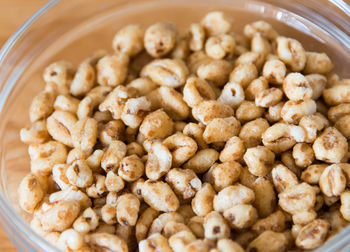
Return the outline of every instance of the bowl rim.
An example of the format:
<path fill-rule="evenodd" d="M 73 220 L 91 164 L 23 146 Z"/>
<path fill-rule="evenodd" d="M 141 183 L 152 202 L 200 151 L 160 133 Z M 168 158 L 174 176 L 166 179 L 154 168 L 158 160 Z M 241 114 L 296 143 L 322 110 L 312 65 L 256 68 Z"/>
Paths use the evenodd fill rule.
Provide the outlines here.
<path fill-rule="evenodd" d="M 24 251 L 24 250 L 33 251 L 37 248 L 39 248 L 45 251 L 57 251 L 59 250 L 38 234 L 26 223 L 23 220 L 18 213 L 4 195 L 2 190 L 0 190 L 0 223 L 7 236 L 13 243 L 17 249 Z M 42 16 L 63 0 L 50 0 L 40 8 L 21 25 L 9 38 L 0 49 L 0 66 L 2 66 L 6 58 L 16 43 L 31 26 L 33 24 Z M 0 99 L 0 110 L 2 110 L 8 96 L 16 83 L 15 80 L 2 88 L 1 93 L 2 95 Z M 17 236 L 7 235 L 10 233 L 14 233 Z M 32 244 L 34 241 L 36 248 L 34 248 Z M 19 228 L 21 232 L 17 232 Z"/>
<path fill-rule="evenodd" d="M 27 250 L 32 251 L 39 248 L 45 251 L 58 251 L 58 249 L 47 241 L 33 230 L 23 219 L 4 195 L 2 190 L 0 190 L 0 223 L 6 234 L 9 238 L 19 250 Z M 64 0 L 50 0 L 39 9 L 20 26 L 9 38 L 0 49 L 0 66 L 2 66 L 7 56 L 18 41 L 25 33 L 37 20 L 51 9 Z M 324 245 L 315 251 L 324 251 L 324 249 L 333 249 L 338 248 L 337 243 L 346 239 L 350 239 L 350 235 L 346 235 L 350 232 L 350 225 L 349 225 L 334 237 L 340 238 L 338 239 L 332 239 Z M 12 81 L 4 86 L 0 82 L 0 112 L 1 112 L 8 96 L 9 95 L 17 81 Z M 350 17 L 350 6 L 345 1 L 339 0 L 326 0 L 345 13 L 346 15 Z M 287 9 L 283 9 L 283 11 L 289 12 L 302 18 L 305 18 Z M 17 235 L 8 236 L 8 233 L 13 233 Z M 251 2 L 259 3 L 259 1 L 252 0 Z M 269 2 L 263 2 L 266 4 L 272 4 Z M 0 151 L 0 158 L 1 156 L 1 149 Z M 35 248 L 33 245 L 34 242 Z"/>

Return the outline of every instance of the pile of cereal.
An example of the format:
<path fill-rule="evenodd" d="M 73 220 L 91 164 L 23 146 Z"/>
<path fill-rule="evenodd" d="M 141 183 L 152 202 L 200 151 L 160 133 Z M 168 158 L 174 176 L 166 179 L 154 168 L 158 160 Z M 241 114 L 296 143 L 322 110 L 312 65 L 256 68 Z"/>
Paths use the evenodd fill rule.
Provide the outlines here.
<path fill-rule="evenodd" d="M 350 220 L 350 170 L 348 144 L 350 136 L 350 81 L 330 74 L 334 66 L 326 53 L 306 52 L 298 40 L 280 36 L 267 22 L 259 21 L 244 26 L 244 36 L 232 32 L 232 21 L 221 12 L 210 12 L 198 23 L 191 24 L 184 35 L 180 37 L 174 24 L 161 21 L 145 29 L 139 25 L 129 25 L 118 31 L 113 40 L 113 54 L 100 50 L 82 62 L 76 70 L 69 62 L 61 61 L 49 65 L 44 71 L 45 89 L 34 98 L 29 111 L 31 125 L 20 131 L 21 140 L 28 145 L 32 171 L 22 181 L 19 187 L 19 203 L 23 210 L 34 215 L 30 224 L 34 230 L 63 251 L 97 251 L 182 252 L 297 251 L 317 248 L 344 228 Z"/>

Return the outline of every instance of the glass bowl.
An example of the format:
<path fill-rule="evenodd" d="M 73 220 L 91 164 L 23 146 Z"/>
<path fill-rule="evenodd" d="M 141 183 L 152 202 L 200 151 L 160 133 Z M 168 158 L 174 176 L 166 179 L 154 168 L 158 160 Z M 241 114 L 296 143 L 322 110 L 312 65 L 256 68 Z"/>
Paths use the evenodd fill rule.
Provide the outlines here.
<path fill-rule="evenodd" d="M 35 13 L 7 42 L 0 51 L 0 155 L 1 159 L 0 204 L 0 221 L 5 231 L 20 251 L 56 251 L 56 249 L 32 231 L 26 222 L 31 218 L 19 209 L 17 190 L 20 181 L 30 169 L 27 148 L 19 139 L 19 130 L 29 123 L 28 110 L 31 100 L 44 86 L 42 71 L 50 62 L 62 59 L 69 60 L 76 65 L 93 51 L 100 48 L 111 48 L 112 37 L 121 26 L 131 23 L 140 23 L 146 26 L 157 21 L 166 20 L 177 22 L 181 31 L 192 22 L 197 22 L 207 11 L 222 10 L 235 19 L 234 30 L 241 32 L 244 24 L 261 19 L 271 22 L 280 34 L 299 39 L 308 51 L 325 51 L 334 62 L 337 73 L 342 77 L 350 77 L 350 40 L 349 36 L 350 8 L 345 2 L 336 0 L 323 1 L 319 0 L 299 0 L 289 1 L 269 0 L 263 1 L 229 0 L 175 0 L 171 1 L 153 0 L 74 0 L 52 0 Z M 350 251 L 350 227 L 348 227 L 322 247 L 318 251 Z"/>

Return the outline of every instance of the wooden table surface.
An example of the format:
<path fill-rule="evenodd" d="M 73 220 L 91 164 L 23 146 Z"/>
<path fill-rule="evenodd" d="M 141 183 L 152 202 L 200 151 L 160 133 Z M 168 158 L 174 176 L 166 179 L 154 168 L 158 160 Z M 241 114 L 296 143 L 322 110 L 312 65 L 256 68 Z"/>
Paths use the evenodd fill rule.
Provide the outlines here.
<path fill-rule="evenodd" d="M 37 10 L 49 0 L 0 0 L 0 48 L 4 44 L 10 35 L 15 32 L 18 27 L 22 24 Z M 11 252 L 18 251 L 12 243 L 4 232 L 0 226 L 0 252 Z"/>

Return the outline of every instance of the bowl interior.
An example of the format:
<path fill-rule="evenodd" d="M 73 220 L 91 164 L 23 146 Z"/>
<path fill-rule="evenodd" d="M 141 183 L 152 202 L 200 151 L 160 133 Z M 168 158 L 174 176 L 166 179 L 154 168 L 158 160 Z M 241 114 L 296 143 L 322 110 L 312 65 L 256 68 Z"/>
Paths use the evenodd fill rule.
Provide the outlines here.
<path fill-rule="evenodd" d="M 29 218 L 18 207 L 17 187 L 22 177 L 30 171 L 29 159 L 26 145 L 19 141 L 19 129 L 29 124 L 28 109 L 32 99 L 45 86 L 42 77 L 42 70 L 51 62 L 63 59 L 70 61 L 76 66 L 84 59 L 97 49 L 104 48 L 111 51 L 111 41 L 117 30 L 126 24 L 139 23 L 145 26 L 158 21 L 171 21 L 178 24 L 179 30 L 183 33 L 190 23 L 197 22 L 209 11 L 222 10 L 235 20 L 234 30 L 241 34 L 244 24 L 258 20 L 263 19 L 273 24 L 277 31 L 282 35 L 299 39 L 307 50 L 311 51 L 326 52 L 331 58 L 335 64 L 336 72 L 343 77 L 348 77 L 350 74 L 345 66 L 350 65 L 350 52 L 326 31 L 321 29 L 317 25 L 286 11 L 261 2 L 220 0 L 214 1 L 205 0 L 199 1 L 136 1 L 132 4 L 121 1 L 106 1 L 107 7 L 95 6 L 98 11 L 92 12 L 94 6 L 80 8 L 76 5 L 67 6 L 72 2 L 65 1 L 52 8 L 59 13 L 65 11 L 66 15 L 81 11 L 91 11 L 89 17 L 79 20 L 74 20 L 74 26 L 67 18 L 56 22 L 59 17 L 51 16 L 52 22 L 40 24 L 40 18 L 36 26 L 40 33 L 36 29 L 26 36 L 36 38 L 26 45 L 22 40 L 22 47 L 16 53 L 20 55 L 19 59 L 6 66 L 12 69 L 10 77 L 6 80 L 15 84 L 1 109 L 0 134 L 1 166 L 1 183 L 3 195 L 8 199 L 22 216 Z M 96 1 L 85 1 L 93 5 Z M 36 41 L 37 45 L 31 42 Z M 69 16 L 74 19 L 74 15 Z M 46 14 L 51 15 L 50 11 Z"/>

